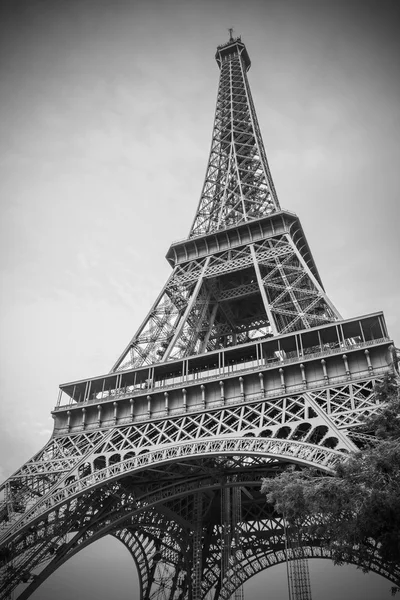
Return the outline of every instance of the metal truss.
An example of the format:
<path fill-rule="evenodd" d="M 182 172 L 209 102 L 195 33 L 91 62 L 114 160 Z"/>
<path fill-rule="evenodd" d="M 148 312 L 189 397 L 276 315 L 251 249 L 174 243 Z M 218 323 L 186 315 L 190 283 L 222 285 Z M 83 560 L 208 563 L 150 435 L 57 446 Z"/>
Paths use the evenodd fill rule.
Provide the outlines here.
<path fill-rule="evenodd" d="M 311 600 L 311 585 L 307 558 L 303 546 L 303 532 L 297 527 L 289 527 L 285 520 L 285 530 L 286 546 L 285 550 L 287 554 L 287 566 L 291 600 Z"/>
<path fill-rule="evenodd" d="M 146 317 L 108 376 L 62 386 L 72 403 L 55 407 L 55 430 L 47 445 L 0 486 L 0 600 L 14 596 L 24 600 L 67 559 L 109 533 L 125 544 L 137 566 L 142 600 L 243 600 L 243 584 L 256 573 L 286 560 L 284 524 L 260 492 L 262 478 L 276 475 L 293 463 L 300 469 L 309 465 L 327 474 L 363 441 L 354 431 L 363 416 L 379 411 L 373 393 L 376 378 L 395 367 L 382 316 L 365 316 L 362 323 L 344 322 L 326 294 L 297 216 L 280 209 L 264 149 L 246 74 L 251 63 L 247 51 L 239 38 L 219 47 L 216 56 L 221 71 L 211 149 L 204 187 L 188 240 L 171 245 L 167 258 L 174 269 Z M 398 583 L 400 571 L 383 564 L 377 547 L 371 544 L 369 568 Z M 330 556 L 319 540 L 312 539 L 306 529 L 303 533 L 304 558 Z M 360 559 L 355 548 L 353 559 L 356 564 Z"/>
<path fill-rule="evenodd" d="M 114 366 L 114 371 L 122 371 L 143 365 L 177 359 L 251 341 L 257 338 L 307 329 L 337 320 L 340 316 L 328 298 L 321 285 L 311 271 L 289 234 L 284 234 L 267 238 L 257 243 L 250 244 L 177 265 L 142 325 Z"/>
<path fill-rule="evenodd" d="M 305 444 L 318 442 L 320 447 L 347 451 L 356 449 L 343 430 L 357 425 L 362 415 L 371 414 L 378 410 L 373 394 L 374 378 L 361 381 L 326 387 L 313 391 L 304 391 L 290 396 L 285 394 L 278 398 L 268 399 L 261 398 L 257 401 L 242 403 L 235 406 L 222 406 L 192 414 L 183 414 L 167 418 L 103 430 L 86 431 L 51 438 L 42 451 L 32 458 L 0 487 L 8 493 L 7 520 L 2 523 L 7 529 L 20 513 L 17 508 L 23 508 L 23 512 L 36 505 L 38 498 L 44 498 L 55 486 L 59 488 L 62 477 L 71 483 L 93 472 L 136 457 L 144 460 L 148 452 L 179 444 L 199 441 L 242 437 L 246 440 L 263 440 L 269 438 L 276 444 L 280 440 L 291 440 Z"/>
<path fill-rule="evenodd" d="M 2 486 L 5 496 L 1 534 L 5 596 L 18 585 L 29 584 L 21 598 L 27 597 L 63 561 L 102 534 L 120 532 L 116 534 L 132 551 L 138 566 L 143 598 L 228 598 L 234 594 L 239 598 L 241 593 L 243 564 L 253 533 L 261 526 L 249 499 L 265 474 L 277 472 L 288 463 L 313 466 L 328 472 L 349 451 L 356 448 L 347 433 L 349 427 L 358 423 L 360 416 L 377 410 L 373 392 L 373 379 L 270 400 L 265 399 L 231 407 L 223 406 L 216 409 L 100 431 L 91 431 L 53 437 L 41 452 L 19 470 Z M 228 544 L 224 536 L 224 517 L 220 510 L 222 480 L 229 490 L 231 512 Z M 132 534 L 132 524 L 141 522 L 140 536 L 136 531 Z M 247 501 L 246 513 L 237 508 Z M 222 559 L 226 567 L 221 576 Z"/>
<path fill-rule="evenodd" d="M 196 236 L 263 216 L 279 209 L 279 203 L 270 173 L 246 73 L 249 67 L 246 50 L 239 38 L 218 49 L 217 59 L 220 69 L 220 77 L 211 147 L 206 176 L 197 212 L 189 236 Z"/>
<path fill-rule="evenodd" d="M 172 493 L 153 493 L 150 484 L 141 499 L 134 501 L 136 486 L 124 480 L 91 498 L 84 498 L 80 515 L 75 506 L 73 530 L 69 519 L 58 523 L 58 532 L 51 528 L 50 519 L 38 527 L 35 543 L 27 536 L 16 542 L 18 549 L 14 566 L 4 571 L 2 598 L 7 598 L 17 581 L 21 585 L 15 589 L 21 599 L 28 598 L 44 579 L 77 552 L 107 534 L 113 534 L 124 543 L 131 553 L 137 566 L 141 584 L 141 598 L 156 600 L 195 598 L 226 599 L 240 596 L 240 590 L 244 582 L 258 572 L 285 560 L 285 530 L 281 518 L 274 514 L 260 494 L 258 477 L 267 474 L 266 465 L 261 463 L 253 472 L 236 462 L 229 461 L 219 465 L 227 474 L 222 485 L 218 471 L 211 476 L 196 478 L 189 475 L 188 464 L 182 471 L 181 481 L 173 486 Z M 321 546 L 321 540 L 311 539 L 305 530 L 303 544 L 305 557 L 331 557 Z M 395 581 L 400 573 L 387 571 L 376 549 L 371 545 L 369 568 Z M 230 530 L 226 531 L 227 520 L 220 508 L 222 502 L 225 506 L 227 494 L 231 502 L 241 507 L 240 516 L 229 509 Z M 200 563 L 202 568 L 201 584 L 193 576 Z M 195 535 L 201 514 L 201 544 Z M 240 520 L 240 535 L 231 526 Z M 357 550 L 352 560 L 357 565 Z M 225 543 L 229 536 L 230 552 Z M 198 497 L 202 499 L 199 513 Z M 195 555 L 200 561 L 194 563 Z M 274 468 L 283 468 L 275 463 Z M 142 490 L 147 485 L 142 481 Z M 147 503 L 143 500 L 147 492 Z"/>
<path fill-rule="evenodd" d="M 326 295 L 318 276 L 310 254 L 304 250 L 307 244 L 293 223 L 283 219 L 284 225 L 277 234 L 275 225 L 271 225 L 270 233 L 256 243 L 229 244 L 225 251 L 212 251 L 200 258 L 185 251 L 187 259 L 176 264 L 172 273 L 141 326 L 113 367 L 117 371 L 192 355 L 246 342 L 254 338 L 310 328 L 341 318 L 339 314 Z M 238 38 L 217 49 L 217 59 L 221 71 L 211 149 L 205 182 L 194 222 L 188 240 L 264 218 L 281 211 L 269 169 L 246 74 L 250 64 L 244 44 Z"/>

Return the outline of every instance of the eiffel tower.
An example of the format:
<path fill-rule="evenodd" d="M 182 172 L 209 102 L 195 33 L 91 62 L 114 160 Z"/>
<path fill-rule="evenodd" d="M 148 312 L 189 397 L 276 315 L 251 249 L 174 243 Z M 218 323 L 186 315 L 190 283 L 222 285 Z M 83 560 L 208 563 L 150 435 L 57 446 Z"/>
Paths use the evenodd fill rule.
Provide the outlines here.
<path fill-rule="evenodd" d="M 247 77 L 251 62 L 243 41 L 232 37 L 217 48 L 216 59 L 220 76 L 211 148 L 202 194 L 188 238 L 172 244 L 166 256 L 173 270 L 143 322 L 108 374 L 61 385 L 54 416 L 54 431 L 46 446 L 1 485 L 0 525 L 1 598 L 28 598 L 50 574 L 76 553 L 107 534 L 117 537 L 132 555 L 139 575 L 141 600 L 225 600 L 242 597 L 243 584 L 256 573 L 285 561 L 285 524 L 260 493 L 261 479 L 279 473 L 289 465 L 312 466 L 327 473 L 361 442 L 356 430 L 361 416 L 377 411 L 373 385 L 394 368 L 393 347 L 381 312 L 344 320 L 327 296 L 298 217 L 281 208 L 268 165 Z M 304 557 L 330 558 L 329 551 L 305 532 L 303 542 Z M 369 568 L 393 581 L 399 581 L 400 573 L 387 567 L 374 549 Z"/>

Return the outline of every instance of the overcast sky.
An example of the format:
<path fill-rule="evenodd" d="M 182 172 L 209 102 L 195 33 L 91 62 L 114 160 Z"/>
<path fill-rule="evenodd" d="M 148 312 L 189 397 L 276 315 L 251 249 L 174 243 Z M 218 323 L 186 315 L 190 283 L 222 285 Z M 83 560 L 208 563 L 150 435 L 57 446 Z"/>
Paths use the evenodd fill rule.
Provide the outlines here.
<path fill-rule="evenodd" d="M 201 191 L 210 144 L 219 70 L 214 60 L 216 46 L 228 39 L 227 28 L 233 26 L 246 44 L 253 64 L 249 77 L 269 162 L 281 205 L 299 215 L 327 292 L 345 319 L 383 309 L 391 336 L 400 344 L 399 277 L 400 54 L 397 1 L 341 0 L 152 1 L 120 0 L 2 0 L 0 22 L 0 166 L 1 215 L 0 260 L 2 283 L 0 324 L 1 332 L 0 480 L 6 477 L 46 443 L 52 429 L 51 413 L 60 383 L 108 372 L 145 315 L 171 270 L 163 257 L 172 241 L 187 236 Z M 47 600 L 57 588 L 57 598 L 137 600 L 131 558 L 118 542 L 106 539 L 80 554 L 50 579 L 32 598 Z M 375 575 L 366 576 L 350 568 L 334 568 L 320 560 L 311 569 L 316 598 L 389 599 L 391 585 Z M 286 598 L 284 573 L 277 568 L 258 576 L 246 588 L 247 600 Z"/>

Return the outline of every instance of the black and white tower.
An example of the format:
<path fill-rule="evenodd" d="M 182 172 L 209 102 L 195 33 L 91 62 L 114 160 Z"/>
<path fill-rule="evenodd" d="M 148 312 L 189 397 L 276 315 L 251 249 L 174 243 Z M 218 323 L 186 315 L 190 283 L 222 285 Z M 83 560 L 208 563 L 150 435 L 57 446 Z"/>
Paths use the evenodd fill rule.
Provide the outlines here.
<path fill-rule="evenodd" d="M 145 319 L 108 374 L 62 385 L 54 412 L 54 431 L 46 446 L 2 484 L 0 512 L 1 599 L 26 599 L 46 578 L 73 555 L 105 535 L 113 535 L 126 545 L 138 570 L 142 600 L 225 600 L 242 597 L 242 584 L 258 572 L 285 560 L 284 523 L 260 493 L 261 479 L 279 473 L 289 465 L 312 466 L 327 473 L 358 445 L 355 429 L 361 416 L 378 410 L 372 389 L 384 374 L 395 369 L 392 344 L 381 312 L 343 320 L 325 291 L 298 217 L 280 206 L 266 156 L 247 77 L 251 59 L 242 40 L 232 38 L 217 49 L 216 58 L 220 75 L 211 149 L 199 204 L 187 239 L 171 245 L 166 257 L 173 270 Z M 311 537 L 303 537 L 304 557 L 329 557 L 329 552 Z M 371 569 L 395 581 L 400 575 L 388 569 L 377 553 L 371 555 Z"/>

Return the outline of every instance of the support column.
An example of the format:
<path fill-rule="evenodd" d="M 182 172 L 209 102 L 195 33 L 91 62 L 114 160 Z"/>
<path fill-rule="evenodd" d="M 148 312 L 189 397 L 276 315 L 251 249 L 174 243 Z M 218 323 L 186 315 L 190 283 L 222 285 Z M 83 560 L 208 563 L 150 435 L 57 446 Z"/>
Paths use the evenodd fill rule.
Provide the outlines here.
<path fill-rule="evenodd" d="M 273 334 L 276 335 L 279 333 L 275 323 L 266 293 L 259 267 L 253 243 L 249 245 L 253 261 L 253 263 L 258 283 L 264 306 Z"/>
<path fill-rule="evenodd" d="M 265 390 L 264 379 L 263 375 L 261 372 L 257 375 L 259 376 L 260 386 L 260 390 L 263 396 L 265 394 Z"/>
<path fill-rule="evenodd" d="M 370 371 L 374 370 L 373 369 L 372 362 L 371 364 L 370 354 L 368 349 L 365 349 L 364 353 L 366 358 L 368 369 Z"/>
<path fill-rule="evenodd" d="M 204 275 L 207 268 L 211 259 L 210 255 L 205 261 L 201 274 L 198 280 L 189 302 L 187 306 L 184 314 L 175 330 L 174 335 L 167 349 L 162 358 L 162 361 L 166 361 L 180 336 L 182 332 L 184 326 L 196 301 L 204 280 Z"/>
<path fill-rule="evenodd" d="M 229 568 L 229 564 L 231 544 L 231 520 L 230 518 L 231 514 L 230 491 L 226 481 L 221 483 L 221 586 L 223 589 L 225 579 Z"/>
<path fill-rule="evenodd" d="M 202 515 L 203 501 L 201 493 L 196 493 L 194 497 L 193 534 L 193 554 L 192 577 L 192 600 L 202 600 L 202 590 L 201 586 L 202 572 Z"/>
<path fill-rule="evenodd" d="M 298 259 L 308 276 L 311 280 L 318 291 L 337 319 L 342 319 L 342 318 L 339 312 L 333 304 L 320 284 L 312 272 L 301 254 L 295 244 L 291 236 L 292 235 L 287 235 L 286 238 L 293 250 Z"/>
<path fill-rule="evenodd" d="M 132 422 L 134 418 L 134 399 L 132 398 L 129 400 L 130 404 L 130 418 Z"/>
<path fill-rule="evenodd" d="M 222 401 L 224 405 L 225 403 L 224 384 L 224 382 L 222 381 L 219 382 L 220 390 L 220 395 L 221 401 Z"/>
<path fill-rule="evenodd" d="M 206 407 L 205 387 L 203 384 L 199 387 L 201 388 L 202 402 L 202 408 L 205 409 Z"/>

